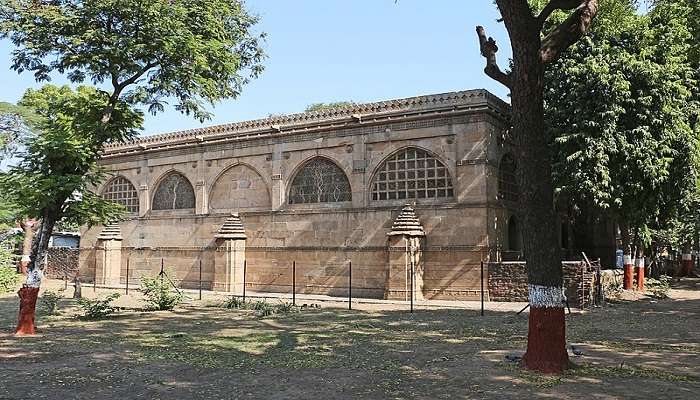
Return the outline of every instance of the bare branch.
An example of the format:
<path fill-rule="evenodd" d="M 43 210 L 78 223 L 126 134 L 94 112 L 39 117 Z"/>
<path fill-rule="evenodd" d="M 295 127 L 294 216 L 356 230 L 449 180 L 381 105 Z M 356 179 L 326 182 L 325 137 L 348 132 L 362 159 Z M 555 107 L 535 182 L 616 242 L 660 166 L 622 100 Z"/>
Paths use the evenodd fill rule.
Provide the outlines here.
<path fill-rule="evenodd" d="M 570 16 L 543 39 L 540 49 L 540 57 L 543 64 L 547 64 L 556 60 L 562 52 L 577 41 L 582 36 L 586 33 L 598 11 L 598 0 L 580 0 L 580 4 Z"/>
<path fill-rule="evenodd" d="M 479 37 L 480 49 L 481 54 L 486 58 L 486 66 L 484 70 L 486 75 L 499 82 L 505 86 L 511 89 L 511 75 L 502 71 L 497 64 L 496 55 L 498 48 L 494 39 L 490 37 L 487 38 L 486 34 L 482 26 L 477 26 L 476 29 L 478 37 Z"/>
<path fill-rule="evenodd" d="M 538 16 L 537 19 L 539 26 L 542 26 L 553 12 L 556 10 L 571 10 L 577 8 L 582 2 L 582 0 L 551 0 L 544 8 Z"/>

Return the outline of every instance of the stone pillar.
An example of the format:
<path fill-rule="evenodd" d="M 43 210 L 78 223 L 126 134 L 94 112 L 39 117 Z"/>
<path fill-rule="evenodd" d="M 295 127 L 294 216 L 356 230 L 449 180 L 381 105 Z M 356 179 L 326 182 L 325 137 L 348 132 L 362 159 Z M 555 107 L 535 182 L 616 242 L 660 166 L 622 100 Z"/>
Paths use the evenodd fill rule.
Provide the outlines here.
<path fill-rule="evenodd" d="M 95 279 L 98 284 L 111 286 L 120 284 L 121 270 L 121 261 L 122 239 L 121 233 L 119 225 L 117 223 L 106 225 L 97 237 L 95 271 Z"/>
<path fill-rule="evenodd" d="M 411 205 L 406 205 L 396 219 L 388 236 L 388 249 L 389 257 L 388 274 L 385 292 L 385 298 L 395 300 L 410 300 L 411 288 L 411 275 L 413 275 L 413 286 L 414 300 L 423 300 L 423 278 L 422 243 L 425 233 Z"/>
<path fill-rule="evenodd" d="M 215 236 L 216 240 L 216 245 L 213 290 L 231 292 L 238 294 L 242 293 L 243 287 L 243 276 L 244 270 L 246 241 L 247 237 L 242 223 L 239 214 L 235 213 L 228 217 Z"/>

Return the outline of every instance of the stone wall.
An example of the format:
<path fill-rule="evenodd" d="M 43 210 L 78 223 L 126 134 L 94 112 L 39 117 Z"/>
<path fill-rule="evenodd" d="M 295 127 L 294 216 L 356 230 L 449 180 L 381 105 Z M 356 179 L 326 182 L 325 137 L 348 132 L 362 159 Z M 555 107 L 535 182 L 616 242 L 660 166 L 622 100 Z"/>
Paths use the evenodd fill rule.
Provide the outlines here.
<path fill-rule="evenodd" d="M 78 273 L 79 267 L 79 259 L 80 249 L 76 248 L 58 247 L 52 247 L 48 249 L 47 256 L 47 265 L 44 270 L 44 274 L 50 278 L 59 279 L 63 279 L 65 276 L 72 280 Z"/>
<path fill-rule="evenodd" d="M 494 301 L 513 301 L 528 302 L 528 294 L 527 271 L 525 262 L 505 262 L 501 263 L 488 263 L 488 280 L 489 300 Z M 586 306 L 591 302 L 595 272 L 589 269 L 587 264 L 579 262 L 563 262 L 564 285 L 570 306 Z"/>

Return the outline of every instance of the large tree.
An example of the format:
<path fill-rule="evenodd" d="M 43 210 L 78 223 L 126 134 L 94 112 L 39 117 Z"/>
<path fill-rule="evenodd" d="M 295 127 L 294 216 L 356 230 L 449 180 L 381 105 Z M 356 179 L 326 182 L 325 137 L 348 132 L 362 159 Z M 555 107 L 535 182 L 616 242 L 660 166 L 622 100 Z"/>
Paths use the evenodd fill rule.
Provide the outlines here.
<path fill-rule="evenodd" d="M 547 127 L 554 138 L 555 183 L 562 197 L 579 209 L 602 215 L 619 223 L 626 253 L 631 255 L 631 243 L 639 250 L 651 242 L 651 227 L 665 226 L 688 204 L 696 189 L 698 139 L 691 122 L 697 108 L 692 94 L 696 84 L 695 70 L 690 61 L 692 35 L 688 28 L 687 15 L 658 6 L 647 15 L 640 15 L 631 0 L 602 0 L 599 16 L 586 37 L 571 47 L 546 73 L 545 111 Z"/>
<path fill-rule="evenodd" d="M 64 74 L 73 82 L 91 81 L 102 86 L 105 100 L 99 121 L 108 132 L 114 123 L 113 112 L 119 106 L 145 106 L 154 113 L 162 110 L 168 101 L 173 101 L 176 109 L 202 120 L 210 116 L 204 105 L 237 96 L 245 83 L 260 72 L 263 53 L 260 47 L 261 36 L 251 31 L 258 18 L 248 14 L 239 0 L 157 0 L 146 2 L 135 0 L 59 0 L 48 2 L 38 2 L 31 0 L 6 0 L 0 10 L 0 32 L 17 46 L 12 55 L 13 68 L 19 72 L 32 71 L 38 81 L 48 80 L 53 72 Z M 38 241 L 39 246 L 33 254 L 30 268 L 35 267 L 38 251 L 45 247 L 52 228 L 57 216 L 52 210 L 35 210 L 44 227 Z M 54 202 L 62 206 L 72 195 L 72 191 L 67 190 Z M 112 141 L 113 136 L 108 134 L 103 139 Z M 87 174 L 87 169 L 76 173 Z M 101 148 L 98 142 L 95 153 Z M 114 137 L 121 136 L 116 130 Z"/>
<path fill-rule="evenodd" d="M 566 348 L 562 266 L 559 243 L 556 231 L 557 221 L 554 205 L 551 160 L 549 147 L 550 137 L 545 129 L 544 108 L 545 67 L 560 58 L 563 52 L 585 34 L 598 11 L 598 0 L 551 0 L 540 8 L 533 6 L 526 0 L 495 0 L 510 38 L 512 53 L 512 69 L 506 72 L 498 66 L 496 58 L 497 46 L 494 40 L 488 37 L 482 27 L 476 27 L 482 54 L 486 59 L 485 74 L 511 89 L 511 137 L 515 145 L 515 154 L 518 167 L 516 176 L 520 188 L 519 213 L 522 221 L 523 251 L 527 264 L 530 306 L 528 343 L 523 362 L 526 368 L 549 373 L 558 373 L 568 367 L 568 357 Z M 545 24 L 555 11 L 569 12 L 568 16 L 560 23 L 545 31 Z"/>
<path fill-rule="evenodd" d="M 9 38 L 16 47 L 12 54 L 12 66 L 17 72 L 32 71 L 38 81 L 49 80 L 52 73 L 63 74 L 74 83 L 89 81 L 100 86 L 101 90 L 80 89 L 73 94 L 65 93 L 53 97 L 44 92 L 48 105 L 60 111 L 71 105 L 61 103 L 61 96 L 69 102 L 79 101 L 75 96 L 89 100 L 89 105 L 102 104 L 96 126 L 93 120 L 95 109 L 76 110 L 75 121 L 50 121 L 43 127 L 52 130 L 61 122 L 78 132 L 84 127 L 69 124 L 82 121 L 98 131 L 98 141 L 91 143 L 91 154 L 85 156 L 95 160 L 102 145 L 110 141 L 127 140 L 130 136 L 114 115 L 119 108 L 125 114 L 129 108 L 144 106 L 152 113 L 160 112 L 168 102 L 173 102 L 176 109 L 201 120 L 207 119 L 210 115 L 205 106 L 226 98 L 236 97 L 249 79 L 257 76 L 263 68 L 260 63 L 264 55 L 260 45 L 263 37 L 252 30 L 258 19 L 247 12 L 240 0 L 55 0 L 48 2 L 29 0 L 5 0 L 0 5 L 0 37 Z M 85 187 L 83 181 L 70 179 L 67 186 L 48 202 L 36 198 L 33 215 L 41 218 L 42 227 L 36 237 L 29 266 L 30 270 L 38 267 L 52 230 L 66 204 L 80 194 L 75 192 Z M 93 168 L 89 163 L 83 163 L 68 173 L 72 176 L 87 176 Z M 48 108 L 45 116 L 50 119 L 56 114 Z M 78 203 L 86 203 L 90 197 L 82 197 Z M 60 88 L 49 88 L 45 91 L 65 90 Z M 32 107 L 43 107 L 37 103 L 32 103 Z M 21 184 L 33 185 L 29 180 Z M 22 196 L 31 196 L 30 190 Z M 27 160 L 25 166 L 33 161 Z"/>

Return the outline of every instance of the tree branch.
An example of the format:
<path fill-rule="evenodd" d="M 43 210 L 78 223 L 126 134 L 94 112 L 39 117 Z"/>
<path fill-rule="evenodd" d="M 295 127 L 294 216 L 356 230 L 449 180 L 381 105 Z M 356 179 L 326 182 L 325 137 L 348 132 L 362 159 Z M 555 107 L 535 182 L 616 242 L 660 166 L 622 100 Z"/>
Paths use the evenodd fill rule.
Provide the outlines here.
<path fill-rule="evenodd" d="M 575 11 L 562 23 L 547 35 L 542 41 L 540 49 L 540 58 L 543 64 L 547 64 L 555 61 L 564 50 L 575 43 L 578 39 L 586 33 L 598 11 L 598 0 L 581 0 Z M 567 0 L 552 0 L 553 1 L 564 2 Z"/>
<path fill-rule="evenodd" d="M 484 70 L 486 75 L 499 82 L 510 89 L 511 87 L 511 75 L 502 71 L 497 64 L 496 55 L 498 48 L 494 39 L 486 36 L 483 26 L 477 26 L 476 31 L 479 38 L 480 47 L 480 51 L 483 57 L 486 58 L 486 66 Z"/>
<path fill-rule="evenodd" d="M 543 26 L 546 21 L 553 12 L 557 10 L 571 10 L 576 8 L 583 2 L 580 0 L 551 0 L 544 8 L 537 17 L 537 20 L 540 27 Z"/>

